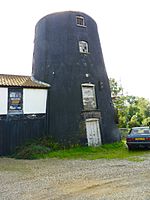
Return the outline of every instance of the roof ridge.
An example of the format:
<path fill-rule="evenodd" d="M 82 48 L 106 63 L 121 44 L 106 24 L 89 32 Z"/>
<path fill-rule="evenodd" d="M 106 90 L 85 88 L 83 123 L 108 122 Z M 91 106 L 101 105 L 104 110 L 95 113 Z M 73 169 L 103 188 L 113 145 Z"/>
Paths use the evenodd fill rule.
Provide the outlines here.
<path fill-rule="evenodd" d="M 35 79 L 31 76 L 15 75 L 4 74 L 0 74 L 0 87 L 18 87 L 35 88 L 46 88 L 50 87 L 50 85 L 46 83 L 39 81 Z"/>
<path fill-rule="evenodd" d="M 0 76 L 14 76 L 27 77 L 31 77 L 31 75 L 20 75 L 8 74 L 0 74 Z"/>

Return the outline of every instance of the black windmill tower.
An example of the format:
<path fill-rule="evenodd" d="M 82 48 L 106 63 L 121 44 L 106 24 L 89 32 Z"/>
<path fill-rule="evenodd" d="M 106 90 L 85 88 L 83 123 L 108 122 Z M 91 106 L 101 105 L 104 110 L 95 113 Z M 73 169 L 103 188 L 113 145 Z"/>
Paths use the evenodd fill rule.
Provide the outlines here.
<path fill-rule="evenodd" d="M 116 127 L 114 119 L 114 109 L 112 104 L 109 83 L 105 67 L 96 23 L 93 19 L 84 13 L 68 11 L 66 12 L 61 12 L 48 15 L 42 18 L 36 25 L 34 46 L 33 61 L 32 74 L 35 79 L 49 83 L 51 86 L 47 103 L 48 121 L 48 133 L 53 136 L 56 140 L 65 144 L 69 143 L 74 144 L 81 142 L 90 145 L 99 145 L 102 143 L 110 143 L 120 140 L 120 135 L 118 130 Z"/>

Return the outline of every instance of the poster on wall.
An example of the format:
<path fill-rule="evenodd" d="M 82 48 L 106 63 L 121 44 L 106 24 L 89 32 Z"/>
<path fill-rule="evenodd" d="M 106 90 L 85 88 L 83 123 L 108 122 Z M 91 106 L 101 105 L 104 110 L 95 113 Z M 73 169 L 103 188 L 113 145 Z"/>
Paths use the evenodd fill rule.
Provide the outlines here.
<path fill-rule="evenodd" d="M 22 90 L 20 89 L 10 89 L 9 92 L 9 105 L 8 109 L 9 107 L 9 112 L 12 113 L 22 112 Z"/>

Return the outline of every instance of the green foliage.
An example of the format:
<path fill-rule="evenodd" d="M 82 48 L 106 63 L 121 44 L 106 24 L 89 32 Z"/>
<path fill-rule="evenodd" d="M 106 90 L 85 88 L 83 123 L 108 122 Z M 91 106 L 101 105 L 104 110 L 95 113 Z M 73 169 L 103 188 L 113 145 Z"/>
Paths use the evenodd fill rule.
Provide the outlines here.
<path fill-rule="evenodd" d="M 130 128 L 136 126 L 145 126 L 150 125 L 150 102 L 146 99 L 142 97 L 138 97 L 126 95 L 123 94 L 123 88 L 114 80 L 116 79 L 110 79 L 110 84 L 112 99 L 115 109 L 117 109 L 118 117 L 118 122 L 119 120 L 118 127 L 121 128 Z"/>
<path fill-rule="evenodd" d="M 52 151 L 60 149 L 60 148 L 59 144 L 53 141 L 51 137 L 45 136 L 44 137 L 28 141 L 24 146 L 21 146 L 16 149 L 16 152 L 11 156 L 16 158 L 19 159 L 36 159 L 38 154 L 39 155 L 46 154 Z"/>
<path fill-rule="evenodd" d="M 114 78 L 110 78 L 109 80 L 111 92 L 112 97 L 116 97 L 120 94 L 122 94 L 123 90 L 124 89 L 120 86 L 118 84 Z"/>
<path fill-rule="evenodd" d="M 133 115 L 128 123 L 129 127 L 136 127 L 137 125 L 137 127 L 141 125 L 141 116 L 137 113 L 134 115 Z"/>
<path fill-rule="evenodd" d="M 137 157 L 139 156 L 150 153 L 147 151 L 128 151 L 128 150 L 124 142 L 117 142 L 115 143 L 102 145 L 98 147 L 75 147 L 73 148 L 56 151 L 49 152 L 48 154 L 38 154 L 36 158 L 50 158 L 69 159 L 84 159 L 88 160 L 103 159 L 129 159 L 132 161 L 143 161 L 143 159 L 141 160 Z"/>
<path fill-rule="evenodd" d="M 148 117 L 142 120 L 142 125 L 145 126 L 149 126 L 150 124 L 150 117 Z"/>
<path fill-rule="evenodd" d="M 125 143 L 126 142 L 118 142 L 110 144 L 107 144 L 96 147 L 82 147 L 78 145 L 78 146 L 67 149 L 60 149 L 62 148 L 57 146 L 57 150 L 50 147 L 49 144 L 53 145 L 52 144 L 52 140 L 49 137 L 47 142 L 45 138 L 39 138 L 41 139 L 31 141 L 27 144 L 17 150 L 15 154 L 14 153 L 12 157 L 19 159 L 34 159 L 49 158 L 70 159 L 86 159 L 90 160 L 101 159 L 128 159 L 132 161 L 144 161 L 136 157 L 141 155 L 148 154 L 148 151 L 128 151 L 127 147 Z"/>
<path fill-rule="evenodd" d="M 48 147 L 47 147 L 39 145 L 31 144 L 30 145 L 24 146 L 20 148 L 18 148 L 16 152 L 11 156 L 14 157 L 18 159 L 36 159 L 36 155 L 41 154 L 45 154 L 51 151 L 50 150 Z"/>
<path fill-rule="evenodd" d="M 61 146 L 58 142 L 54 141 L 54 139 L 52 137 L 48 136 L 44 136 L 44 137 L 36 139 L 35 142 L 35 144 L 44 146 L 50 148 L 52 150 L 57 150 L 61 148 Z"/>

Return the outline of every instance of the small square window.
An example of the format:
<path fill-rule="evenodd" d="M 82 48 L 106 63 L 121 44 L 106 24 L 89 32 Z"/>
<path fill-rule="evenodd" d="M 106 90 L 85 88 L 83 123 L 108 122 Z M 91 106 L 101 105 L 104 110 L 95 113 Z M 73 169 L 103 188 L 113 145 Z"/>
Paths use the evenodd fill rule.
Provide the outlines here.
<path fill-rule="evenodd" d="M 79 41 L 79 49 L 80 53 L 88 53 L 88 43 L 84 41 Z"/>
<path fill-rule="evenodd" d="M 81 16 L 77 16 L 76 19 L 76 24 L 79 26 L 81 26 L 85 27 L 85 22 L 84 17 Z"/>

